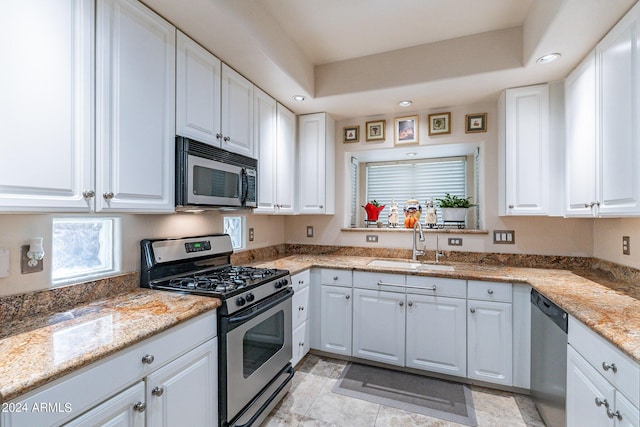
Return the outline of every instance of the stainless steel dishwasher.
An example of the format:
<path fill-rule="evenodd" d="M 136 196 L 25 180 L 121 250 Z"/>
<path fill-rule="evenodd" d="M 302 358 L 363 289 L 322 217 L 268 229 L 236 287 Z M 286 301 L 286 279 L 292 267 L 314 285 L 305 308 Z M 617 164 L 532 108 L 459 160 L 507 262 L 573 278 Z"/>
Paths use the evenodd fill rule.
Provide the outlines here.
<path fill-rule="evenodd" d="M 547 427 L 566 427 L 566 385 L 567 363 L 567 340 L 568 318 L 567 314 L 555 304 L 532 288 L 531 295 L 531 325 L 532 329 L 531 342 L 531 395 L 540 414 Z"/>

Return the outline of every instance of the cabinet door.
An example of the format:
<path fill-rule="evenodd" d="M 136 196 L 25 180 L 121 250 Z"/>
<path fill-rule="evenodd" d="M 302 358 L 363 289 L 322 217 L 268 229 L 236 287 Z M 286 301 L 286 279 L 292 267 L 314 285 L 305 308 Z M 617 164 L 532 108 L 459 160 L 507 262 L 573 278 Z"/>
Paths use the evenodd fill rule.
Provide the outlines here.
<path fill-rule="evenodd" d="M 299 290 L 296 290 L 292 300 L 292 326 L 294 329 L 300 325 L 307 320 L 309 311 L 308 307 L 309 305 L 309 298 L 310 288 L 311 287 L 307 286 Z"/>
<path fill-rule="evenodd" d="M 182 32 L 178 31 L 176 38 L 176 134 L 213 145 L 220 146 L 220 138 L 216 137 L 220 134 L 220 103 L 221 61 Z"/>
<path fill-rule="evenodd" d="M 616 389 L 616 401 L 614 413 L 615 415 L 615 427 L 640 427 L 640 414 L 638 409 Z"/>
<path fill-rule="evenodd" d="M 406 366 L 409 367 L 458 376 L 466 376 L 466 346 L 467 342 L 466 319 L 466 299 L 407 294 L 406 334 Z"/>
<path fill-rule="evenodd" d="M 98 0 L 97 4 L 96 73 L 96 210 L 167 212 L 174 212 L 175 90 L 175 27 L 137 1 L 127 0 Z"/>
<path fill-rule="evenodd" d="M 217 338 L 214 338 L 159 369 L 147 377 L 147 426 L 153 426 L 217 426 L 218 420 L 217 347 Z"/>
<path fill-rule="evenodd" d="M 400 366 L 404 366 L 405 352 L 405 295 L 398 293 L 360 289 L 354 289 L 353 326 L 353 356 Z"/>
<path fill-rule="evenodd" d="M 352 301 L 351 299 L 352 289 L 340 287 L 321 285 L 321 311 L 320 346 L 322 351 L 351 356 L 352 350 Z"/>
<path fill-rule="evenodd" d="M 308 352 L 310 347 L 309 344 L 309 322 L 304 322 L 293 330 L 292 337 L 292 350 L 293 356 L 291 362 L 293 366 L 296 366 Z"/>
<path fill-rule="evenodd" d="M 334 208 L 334 184 L 335 160 L 333 155 L 334 151 L 334 142 L 335 124 L 332 118 L 325 113 L 308 114 L 299 117 L 298 194 L 299 214 L 333 214 Z"/>
<path fill-rule="evenodd" d="M 600 146 L 599 157 L 600 174 L 599 187 L 601 198 L 600 211 L 601 215 L 614 214 L 630 215 L 640 213 L 640 125 L 640 70 L 639 24 L 640 6 L 636 5 L 596 47 L 599 91 L 598 113 Z"/>
<path fill-rule="evenodd" d="M 65 425 L 65 427 L 109 426 L 118 427 L 143 427 L 145 424 L 145 391 L 143 382 L 140 382 L 133 386 L 113 397 Z"/>
<path fill-rule="evenodd" d="M 93 189 L 92 149 L 93 145 L 93 48 L 94 14 L 93 2 L 82 0 L 25 0 L 0 2 L 0 35 L 4 41 L 0 49 L 3 60 L 0 78 L 0 115 L 2 122 L 3 149 L 0 158 L 0 211 L 30 211 L 41 210 L 88 211 L 93 205 L 92 199 L 85 199 L 82 192 Z"/>
<path fill-rule="evenodd" d="M 570 74 L 565 81 L 565 127 L 566 143 L 565 150 L 566 166 L 565 173 L 566 191 L 565 214 L 569 216 L 592 216 L 598 200 L 596 193 L 597 170 L 596 161 L 596 84 L 595 53 L 591 52 L 580 66 Z"/>
<path fill-rule="evenodd" d="M 489 382 L 506 385 L 512 385 L 512 307 L 509 303 L 469 300 L 468 305 L 467 325 L 468 337 L 468 377 Z"/>
<path fill-rule="evenodd" d="M 547 84 L 506 90 L 506 123 L 504 147 L 505 153 L 505 206 L 500 208 L 505 210 L 506 215 L 547 215 L 549 210 L 549 91 Z"/>
<path fill-rule="evenodd" d="M 257 207 L 253 213 L 276 213 L 277 199 L 277 175 L 280 169 L 279 158 L 276 151 L 277 142 L 276 101 L 268 95 L 258 88 L 254 88 L 254 139 L 259 163 L 258 168 L 258 180 Z"/>
<path fill-rule="evenodd" d="M 598 427 L 613 426 L 613 421 L 608 418 L 605 404 L 597 405 L 596 399 L 602 402 L 606 401 L 613 409 L 614 399 L 614 388 L 587 363 L 572 347 L 568 345 L 567 362 L 567 384 L 566 399 L 567 427 Z"/>
<path fill-rule="evenodd" d="M 254 103 L 253 94 L 253 84 L 238 73 L 225 64 L 222 65 L 221 110 L 222 148 L 233 152 L 251 157 L 255 156 L 253 136 L 253 107 Z"/>
<path fill-rule="evenodd" d="M 276 156 L 277 171 L 276 176 L 276 201 L 278 214 L 291 214 L 296 213 L 295 197 L 296 185 L 296 174 L 298 169 L 296 166 L 296 115 L 281 105 L 277 103 L 277 133 Z M 264 164 L 261 159 L 261 164 Z"/>

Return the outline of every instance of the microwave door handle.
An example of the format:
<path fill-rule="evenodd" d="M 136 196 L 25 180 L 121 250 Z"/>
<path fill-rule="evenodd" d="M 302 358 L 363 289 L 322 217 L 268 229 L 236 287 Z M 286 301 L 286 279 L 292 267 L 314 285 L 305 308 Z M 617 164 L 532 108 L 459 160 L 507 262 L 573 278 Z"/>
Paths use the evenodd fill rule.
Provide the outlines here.
<path fill-rule="evenodd" d="M 247 170 L 243 168 L 241 172 L 241 204 L 244 206 L 248 197 L 248 191 L 249 187 L 248 180 L 248 176 L 246 171 Z"/>

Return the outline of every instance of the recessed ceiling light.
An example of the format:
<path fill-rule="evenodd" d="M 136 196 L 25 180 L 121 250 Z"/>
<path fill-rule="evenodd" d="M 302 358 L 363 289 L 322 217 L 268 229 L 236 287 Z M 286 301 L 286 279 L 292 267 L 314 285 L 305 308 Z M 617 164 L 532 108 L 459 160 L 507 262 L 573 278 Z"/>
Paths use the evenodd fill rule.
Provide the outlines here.
<path fill-rule="evenodd" d="M 408 100 L 402 100 L 404 101 L 400 101 L 399 104 L 402 107 L 406 107 L 411 105 L 412 103 L 412 101 Z"/>
<path fill-rule="evenodd" d="M 304 101 L 306 99 L 305 96 L 299 95 L 295 95 L 294 97 L 293 95 L 293 100 L 300 102 Z"/>
<path fill-rule="evenodd" d="M 538 58 L 536 62 L 541 64 L 545 64 L 550 63 L 554 61 L 560 57 L 562 55 L 559 53 L 549 53 Z"/>
<path fill-rule="evenodd" d="M 417 155 L 419 153 L 413 152 L 408 152 L 410 153 L 406 153 L 406 155 L 412 157 Z"/>

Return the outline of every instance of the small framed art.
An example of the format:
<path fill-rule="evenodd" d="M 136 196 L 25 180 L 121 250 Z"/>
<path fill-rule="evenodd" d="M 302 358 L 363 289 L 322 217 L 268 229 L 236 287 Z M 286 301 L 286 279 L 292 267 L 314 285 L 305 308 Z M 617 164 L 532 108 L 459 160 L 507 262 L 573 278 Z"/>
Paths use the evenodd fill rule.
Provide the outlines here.
<path fill-rule="evenodd" d="M 486 132 L 487 130 L 487 113 L 480 113 L 476 114 L 469 114 L 465 116 L 465 133 L 469 133 Z"/>
<path fill-rule="evenodd" d="M 418 116 L 417 115 L 413 116 L 410 116 L 395 118 L 395 145 L 414 144 L 419 142 L 418 137 Z"/>
<path fill-rule="evenodd" d="M 428 117 L 429 132 L 429 136 L 447 134 L 451 134 L 451 115 L 449 111 L 445 113 L 429 114 Z"/>
<path fill-rule="evenodd" d="M 359 125 L 357 126 L 350 126 L 344 127 L 344 143 L 350 143 L 359 142 L 359 137 L 360 137 L 359 133 L 360 127 Z"/>
<path fill-rule="evenodd" d="M 365 126 L 366 130 L 366 141 L 371 142 L 375 141 L 377 142 L 381 142 L 385 140 L 385 120 L 379 120 L 377 121 L 368 121 Z"/>

